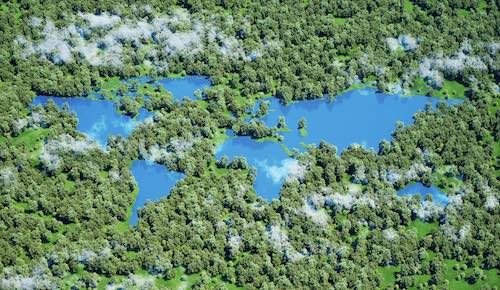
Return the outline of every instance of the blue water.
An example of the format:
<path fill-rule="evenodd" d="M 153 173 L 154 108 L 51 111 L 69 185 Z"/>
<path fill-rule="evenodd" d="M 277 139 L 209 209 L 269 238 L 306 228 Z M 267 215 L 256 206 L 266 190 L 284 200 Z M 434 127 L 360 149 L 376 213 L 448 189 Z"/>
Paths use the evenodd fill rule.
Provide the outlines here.
<path fill-rule="evenodd" d="M 246 158 L 249 165 L 255 167 L 257 170 L 256 180 L 254 186 L 255 192 L 269 200 L 278 196 L 281 187 L 291 168 L 297 160 L 289 158 L 278 142 L 257 142 L 249 137 L 244 137 L 234 137 L 225 141 L 217 150 L 215 158 L 220 159 L 224 154 L 231 159 L 237 156 L 242 156 Z"/>
<path fill-rule="evenodd" d="M 164 89 L 172 93 L 174 100 L 181 101 L 186 97 L 191 100 L 196 100 L 195 93 L 199 89 L 202 93 L 205 88 L 211 87 L 211 83 L 210 78 L 206 76 L 193 75 L 189 76 L 174 78 L 163 78 L 153 81 L 151 77 L 145 76 L 137 77 L 133 77 L 122 81 L 122 83 L 126 83 L 130 84 L 133 81 L 137 81 L 138 85 L 141 86 L 147 83 L 153 87 L 157 87 L 158 85 L 162 85 Z M 99 99 L 105 98 L 97 91 L 90 94 L 90 95 Z M 125 93 L 128 96 L 135 97 L 137 93 L 136 91 L 131 91 L 131 90 Z M 146 98 L 149 96 L 145 96 Z"/>
<path fill-rule="evenodd" d="M 165 166 L 152 162 L 141 160 L 135 160 L 132 164 L 131 171 L 138 185 L 139 190 L 138 195 L 132 209 L 132 215 L 129 222 L 131 225 L 135 225 L 138 219 L 137 210 L 145 205 L 146 201 L 156 201 L 163 197 L 168 195 L 170 191 L 180 179 L 184 178 L 184 174 L 177 172 L 171 171 Z"/>
<path fill-rule="evenodd" d="M 92 92 L 91 96 L 100 100 L 78 97 L 63 98 L 41 95 L 34 98 L 33 105 L 41 104 L 45 105 L 50 98 L 61 108 L 64 103 L 68 103 L 70 110 L 76 113 L 79 121 L 77 126 L 77 130 L 81 131 L 98 142 L 102 147 L 106 147 L 108 136 L 115 135 L 128 136 L 138 124 L 154 114 L 143 108 L 140 109 L 139 115 L 133 118 L 118 113 L 112 101 L 103 99 L 99 92 Z M 150 84 L 155 87 L 161 84 L 164 88 L 172 93 L 175 99 L 181 101 L 185 97 L 195 100 L 194 94 L 196 90 L 202 90 L 210 86 L 211 82 L 209 78 L 204 76 L 188 76 L 179 78 L 164 78 Z M 130 82 L 136 79 L 140 85 L 151 81 L 150 77 L 139 77 L 125 80 L 122 82 Z M 135 96 L 135 92 L 128 92 L 126 95 Z"/>
<path fill-rule="evenodd" d="M 143 85 L 148 82 L 152 87 L 157 87 L 158 85 L 162 85 L 164 89 L 172 93 L 174 100 L 181 101 L 186 97 L 191 100 L 195 100 L 195 91 L 200 90 L 201 92 L 206 88 L 211 87 L 211 82 L 209 77 L 203 76 L 194 75 L 192 76 L 188 76 L 176 78 L 162 78 L 156 81 L 152 81 L 150 77 L 145 76 L 132 78 L 122 81 L 129 83 L 136 79 L 139 85 Z M 126 93 L 129 96 L 135 96 L 136 92 L 130 91 Z"/>
<path fill-rule="evenodd" d="M 175 100 L 181 101 L 185 96 L 189 99 L 194 100 L 195 98 L 194 94 L 196 90 L 202 91 L 206 88 L 211 87 L 211 82 L 209 78 L 205 76 L 186 76 L 188 77 L 172 78 L 164 78 L 157 81 L 152 84 L 154 87 L 160 84 L 167 90 L 171 92 Z"/>
<path fill-rule="evenodd" d="M 108 136 L 113 135 L 120 135 L 125 137 L 129 135 L 137 125 L 148 117 L 154 115 L 143 108 L 139 110 L 139 115 L 133 118 L 121 114 L 117 112 L 113 102 L 108 100 L 94 100 L 78 97 L 65 98 L 46 96 L 36 96 L 33 102 L 34 105 L 42 104 L 45 105 L 49 99 L 53 100 L 55 104 L 61 107 L 65 103 L 69 104 L 69 109 L 77 114 L 78 122 L 77 129 L 90 137 L 99 143 L 102 147 L 106 147 Z"/>
<path fill-rule="evenodd" d="M 412 196 L 418 193 L 420 193 L 422 201 L 424 201 L 427 194 L 431 194 L 433 203 L 438 204 L 445 206 L 448 204 L 448 199 L 447 195 L 435 186 L 427 187 L 421 183 L 412 183 L 397 192 L 398 196 Z"/>
<path fill-rule="evenodd" d="M 366 89 L 352 90 L 337 96 L 335 101 L 330 103 L 325 100 L 311 100 L 296 102 L 286 106 L 281 105 L 277 98 L 270 98 L 270 113 L 261 119 L 270 127 L 277 125 L 279 115 L 285 116 L 285 121 L 292 132 L 286 133 L 279 133 L 285 137 L 284 143 L 289 149 L 294 148 L 302 149 L 301 143 L 312 144 L 318 144 L 322 139 L 334 145 L 341 151 L 353 143 L 357 143 L 366 147 L 377 149 L 381 139 L 391 140 L 391 134 L 396 127 L 396 121 L 402 121 L 406 126 L 413 123 L 412 117 L 414 113 L 423 109 L 426 103 L 438 104 L 439 99 L 422 96 L 405 97 L 398 95 L 392 95 L 377 93 L 375 89 Z M 299 133 L 297 126 L 298 122 L 303 116 L 306 120 L 306 128 L 308 135 L 303 138 Z M 462 100 L 449 100 L 449 103 L 457 103 Z"/>
<path fill-rule="evenodd" d="M 290 132 L 280 132 L 284 137 L 284 142 L 258 142 L 247 137 L 236 137 L 228 139 L 216 150 L 216 158 L 220 159 L 225 154 L 231 159 L 236 156 L 246 157 L 249 164 L 257 169 L 257 177 L 254 185 L 257 194 L 269 200 L 279 197 L 279 191 L 289 171 L 294 169 L 296 164 L 292 163 L 282 147 L 282 144 L 289 149 L 296 148 L 300 151 L 304 151 L 302 144 L 319 143 L 322 139 L 336 146 L 341 151 L 353 143 L 357 143 L 366 147 L 377 149 L 381 139 L 391 140 L 391 133 L 395 130 L 397 121 L 401 121 L 406 125 L 413 123 L 412 115 L 424 108 L 426 103 L 436 104 L 439 99 L 422 96 L 407 97 L 377 93 L 374 89 L 363 89 L 349 91 L 338 96 L 334 102 L 330 103 L 325 100 L 312 100 L 296 102 L 286 106 L 280 104 L 277 98 L 268 98 L 263 101 L 270 101 L 270 112 L 261 119 L 271 128 L 277 124 L 279 115 L 283 115 Z M 307 137 L 301 136 L 297 127 L 298 122 L 303 116 L 306 120 Z M 452 104 L 460 102 L 460 100 L 449 100 Z"/>

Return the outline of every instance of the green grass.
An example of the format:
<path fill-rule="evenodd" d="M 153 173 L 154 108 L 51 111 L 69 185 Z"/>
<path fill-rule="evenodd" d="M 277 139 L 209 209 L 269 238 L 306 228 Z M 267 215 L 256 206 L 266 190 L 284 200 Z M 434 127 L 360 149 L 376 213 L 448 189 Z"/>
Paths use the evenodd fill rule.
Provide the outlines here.
<path fill-rule="evenodd" d="M 231 136 L 227 135 L 224 128 L 221 128 L 215 135 L 213 139 L 216 146 L 217 145 L 224 143 L 227 139 L 232 138 Z"/>
<path fill-rule="evenodd" d="M 394 285 L 395 281 L 396 281 L 395 274 L 396 273 L 400 271 L 400 267 L 398 266 L 386 266 L 384 267 L 379 267 L 378 270 L 382 275 L 383 280 L 380 287 L 382 289 L 384 289 L 390 286 Z"/>
<path fill-rule="evenodd" d="M 15 1 L 11 1 L 10 5 L 12 5 L 10 7 L 6 4 L 2 4 L 0 7 L 0 10 L 5 14 L 10 16 L 14 16 L 14 21 L 15 19 L 16 24 L 18 24 L 22 14 L 21 13 L 19 9 L 19 4 Z M 15 9 L 11 10 L 10 8 L 12 7 Z"/>
<path fill-rule="evenodd" d="M 130 226 L 129 221 L 132 216 L 132 209 L 139 192 L 139 190 L 138 186 L 134 186 L 134 190 L 132 193 L 133 197 L 132 200 L 133 200 L 132 204 L 128 207 L 126 216 L 128 217 L 123 221 L 121 221 L 117 223 L 113 226 L 116 230 L 117 232 L 122 233 L 127 232 L 130 228 Z"/>
<path fill-rule="evenodd" d="M 28 209 L 29 209 L 29 204 L 26 202 L 17 202 L 13 205 L 16 207 L 24 211 Z"/>
<path fill-rule="evenodd" d="M 103 179 L 109 179 L 109 172 L 107 171 L 99 171 L 99 177 Z"/>
<path fill-rule="evenodd" d="M 32 148 L 36 147 L 36 145 L 48 135 L 48 129 L 42 128 L 38 128 L 40 129 L 29 129 L 22 133 L 18 136 L 13 138 L 10 140 L 12 145 L 14 146 L 18 146 L 22 144 L 25 144 L 28 148 Z"/>
<path fill-rule="evenodd" d="M 483 280 L 480 280 L 473 284 L 469 284 L 467 278 L 471 276 L 473 272 L 473 268 L 468 268 L 464 270 L 458 269 L 456 270 L 452 268 L 456 265 L 462 266 L 466 263 L 450 259 L 444 259 L 445 263 L 447 267 L 447 271 L 445 277 L 449 282 L 449 289 L 458 290 L 478 289 L 478 290 L 487 285 L 492 286 L 496 286 L 500 285 L 499 272 L 497 269 L 483 270 L 483 274 L 487 277 Z M 384 267 L 379 267 L 378 269 L 384 279 L 381 285 L 382 290 L 395 284 L 396 276 L 400 269 L 399 266 L 386 266 Z M 416 281 L 415 286 L 410 288 L 416 290 L 419 284 L 425 284 L 431 279 L 431 275 L 426 274 L 422 275 L 415 275 Z M 431 261 L 437 254 L 431 251 L 427 251 L 427 256 L 426 261 Z M 456 278 L 461 272 L 465 273 L 465 278 L 458 280 Z"/>
<path fill-rule="evenodd" d="M 156 89 L 149 84 L 145 84 L 143 85 L 138 87 L 137 92 L 139 94 L 140 94 L 144 95 L 149 96 L 153 95 L 156 91 Z"/>
<path fill-rule="evenodd" d="M 458 9 L 457 14 L 462 17 L 468 17 L 471 13 L 470 11 L 463 9 Z"/>
<path fill-rule="evenodd" d="M 208 104 L 210 104 L 205 100 L 201 100 L 199 99 L 194 101 L 197 102 L 200 106 L 202 108 L 206 110 L 208 108 Z"/>
<path fill-rule="evenodd" d="M 43 140 L 47 137 L 49 133 L 49 129 L 41 128 L 36 129 L 29 129 L 19 135 L 13 138 L 7 138 L 6 140 L 13 146 L 17 147 L 22 146 L 26 146 L 27 152 L 25 152 L 28 156 L 31 161 L 33 166 L 35 166 L 40 162 L 39 157 L 42 145 Z"/>
<path fill-rule="evenodd" d="M 103 82 L 99 87 L 101 88 L 99 89 L 111 91 L 112 90 L 118 90 L 120 87 L 122 83 L 119 77 L 112 77 Z"/>
<path fill-rule="evenodd" d="M 417 238 L 420 240 L 431 233 L 434 229 L 438 228 L 438 224 L 437 222 L 429 223 L 418 219 L 413 221 L 412 221 L 409 226 L 411 229 L 415 230 L 417 234 Z"/>
<path fill-rule="evenodd" d="M 461 180 L 454 176 L 447 176 L 448 170 L 449 172 L 449 167 L 445 166 L 438 168 L 432 175 L 432 183 L 439 187 L 441 189 L 448 194 L 453 193 L 453 194 L 457 192 L 460 188 L 463 182 Z"/>
<path fill-rule="evenodd" d="M 240 95 L 239 95 L 235 97 L 234 100 L 239 106 L 246 107 L 247 105 L 248 104 L 252 102 L 253 101 Z"/>
<path fill-rule="evenodd" d="M 184 71 L 180 73 L 171 73 L 166 76 L 169 78 L 179 78 L 184 77 L 186 76 L 186 72 Z"/>
<path fill-rule="evenodd" d="M 180 267 L 175 269 L 176 273 L 175 278 L 168 280 L 157 278 L 154 285 L 159 288 L 178 289 L 191 289 L 202 277 L 200 273 L 192 274 L 186 274 L 183 268 Z M 211 289 L 218 285 L 221 285 L 230 290 L 243 289 L 243 288 L 227 282 L 221 280 L 220 277 L 211 277 L 207 287 Z"/>
<path fill-rule="evenodd" d="M 213 172 L 215 175 L 220 176 L 227 176 L 229 173 L 229 169 L 225 168 L 220 168 L 216 166 L 215 161 L 212 161 L 209 166 L 208 169 L 209 172 Z"/>
<path fill-rule="evenodd" d="M 424 79 L 420 78 L 415 81 L 414 85 L 410 89 L 411 94 L 416 95 L 430 95 L 434 97 L 442 98 L 461 99 L 465 98 L 465 93 L 467 89 L 464 85 L 456 81 L 445 80 L 441 89 L 437 90 L 433 89 L 426 83 Z"/>
<path fill-rule="evenodd" d="M 76 185 L 75 181 L 69 180 L 67 174 L 65 173 L 60 173 L 59 175 L 64 177 L 64 188 L 70 191 L 74 191 L 76 187 Z"/>
<path fill-rule="evenodd" d="M 405 12 L 413 12 L 414 8 L 414 6 L 412 2 L 408 0 L 404 0 L 403 4 L 403 8 Z"/>
<path fill-rule="evenodd" d="M 486 1 L 487 0 L 480 0 L 479 4 L 478 5 L 478 9 L 476 10 L 481 11 L 485 11 L 485 9 L 486 9 L 488 5 Z"/>
<path fill-rule="evenodd" d="M 449 289 L 465 290 L 470 289 L 481 289 L 481 287 L 485 285 L 496 286 L 500 286 L 499 271 L 495 269 L 483 270 L 483 272 L 486 276 L 486 280 L 480 280 L 473 284 L 469 284 L 466 279 L 471 276 L 473 272 L 473 268 L 468 268 L 464 271 L 460 269 L 454 270 L 453 266 L 457 265 L 461 266 L 465 264 L 465 263 L 454 260 L 446 259 L 445 262 L 447 266 L 448 270 L 446 273 L 445 277 L 449 282 Z M 456 278 L 461 272 L 465 273 L 465 279 L 456 280 Z"/>
<path fill-rule="evenodd" d="M 494 116 L 498 110 L 500 106 L 500 98 L 491 98 L 490 103 L 489 101 L 488 108 L 489 112 L 493 114 Z"/>
<path fill-rule="evenodd" d="M 342 62 L 345 61 L 349 59 L 349 57 L 345 55 L 337 55 L 336 57 L 335 55 L 335 60 L 340 61 L 338 62 Z"/>
<path fill-rule="evenodd" d="M 465 86 L 456 81 L 453 81 L 445 80 L 442 89 L 438 91 L 439 92 L 435 95 L 439 97 L 444 97 L 448 96 L 450 98 L 464 98 L 466 90 Z"/>
<path fill-rule="evenodd" d="M 166 287 L 170 289 L 188 289 L 192 287 L 201 277 L 201 275 L 199 274 L 186 275 L 184 269 L 180 268 L 176 268 L 176 274 L 174 278 L 166 281 L 164 280 L 160 280 L 156 282 L 156 286 L 161 287 Z"/>
<path fill-rule="evenodd" d="M 343 24 L 349 20 L 349 18 L 335 17 L 334 19 L 334 23 L 337 24 Z"/>

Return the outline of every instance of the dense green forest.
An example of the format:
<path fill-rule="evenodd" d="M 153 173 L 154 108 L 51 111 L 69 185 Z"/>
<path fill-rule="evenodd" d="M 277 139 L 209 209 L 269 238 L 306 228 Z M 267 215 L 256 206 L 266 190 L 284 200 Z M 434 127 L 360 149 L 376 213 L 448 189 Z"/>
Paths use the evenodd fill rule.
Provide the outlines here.
<path fill-rule="evenodd" d="M 0 289 L 76 289 L 99 288 L 148 289 L 153 288 L 244 289 L 498 289 L 500 260 L 500 111 L 499 14 L 497 0 L 270 1 L 192 0 L 142 1 L 60 1 L 19 0 L 0 3 Z M 267 202 L 254 192 L 255 171 L 243 159 L 215 160 L 214 149 L 226 138 L 225 129 L 272 142 L 279 131 L 297 125 L 306 135 L 307 121 L 270 128 L 260 122 L 245 122 L 249 110 L 260 97 L 274 95 L 284 103 L 329 96 L 368 85 L 382 92 L 464 99 L 461 104 L 450 106 L 443 102 L 415 114 L 413 126 L 396 125 L 390 141 L 381 140 L 378 151 L 354 145 L 341 152 L 326 142 L 307 147 L 306 153 L 289 152 L 305 169 L 304 176 L 284 182 L 279 199 Z M 76 129 L 78 119 L 66 107 L 30 105 L 35 95 L 89 96 L 96 90 L 117 103 L 117 110 L 133 117 L 141 107 L 156 113 L 153 119 L 138 126 L 128 138 L 110 137 L 105 151 Z M 129 168 L 133 159 L 152 159 L 186 175 L 166 198 L 139 209 L 139 223 L 133 228 L 127 224 L 138 188 Z M 209 75 L 213 86 L 197 94 L 198 99 L 175 103 L 168 91 L 135 82 L 124 84 L 118 80 L 136 76 L 171 77 L 194 75 Z M 395 191 L 412 182 L 432 183 L 447 192 L 450 202 L 447 207 L 435 207 L 430 200 L 422 203 L 419 196 L 409 199 L 398 198 Z M 149 99 L 118 96 L 130 90 Z M 262 116 L 268 112 L 264 101 L 255 114 Z M 156 155 L 160 149 L 170 154 Z"/>

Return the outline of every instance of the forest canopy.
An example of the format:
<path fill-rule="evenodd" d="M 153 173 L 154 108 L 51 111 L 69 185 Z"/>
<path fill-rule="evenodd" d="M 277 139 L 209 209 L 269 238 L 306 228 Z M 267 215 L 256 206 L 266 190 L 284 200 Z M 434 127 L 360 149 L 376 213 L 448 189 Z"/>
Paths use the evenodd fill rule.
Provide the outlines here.
<path fill-rule="evenodd" d="M 500 114 L 499 31 L 498 3 L 492 0 L 286 1 L 147 1 L 49 1 L 25 0 L 0 3 L 0 284 L 1 289 L 173 288 L 226 289 L 491 289 L 500 288 L 499 271 Z M 303 171 L 300 177 L 287 179 L 277 200 L 265 201 L 253 188 L 256 172 L 244 158 L 214 158 L 215 149 L 228 137 L 225 130 L 265 142 L 280 140 L 279 132 L 293 127 L 307 135 L 307 119 L 288 125 L 282 117 L 275 128 L 251 119 L 267 115 L 270 104 L 261 102 L 254 115 L 248 111 L 263 97 L 276 96 L 283 104 L 326 96 L 332 101 L 340 92 L 368 86 L 384 93 L 463 99 L 461 104 L 429 106 L 414 115 L 412 126 L 396 125 L 390 141 L 382 140 L 376 151 L 355 144 L 340 152 L 335 145 L 320 141 L 303 152 L 289 152 Z M 144 108 L 155 115 L 136 127 L 128 137 L 110 136 L 105 149 L 77 129 L 78 117 L 66 107 L 31 105 L 35 95 L 95 98 L 95 92 L 116 103 L 117 112 L 134 117 Z M 151 160 L 186 175 L 166 197 L 139 210 L 137 226 L 127 224 L 139 188 L 130 170 L 132 160 Z M 120 80 L 143 77 L 179 77 L 189 75 L 207 75 L 213 86 L 197 93 L 193 100 L 176 101 L 164 87 Z M 435 206 L 430 197 L 399 198 L 396 191 L 414 182 L 437 186 L 448 194 L 448 206 Z"/>

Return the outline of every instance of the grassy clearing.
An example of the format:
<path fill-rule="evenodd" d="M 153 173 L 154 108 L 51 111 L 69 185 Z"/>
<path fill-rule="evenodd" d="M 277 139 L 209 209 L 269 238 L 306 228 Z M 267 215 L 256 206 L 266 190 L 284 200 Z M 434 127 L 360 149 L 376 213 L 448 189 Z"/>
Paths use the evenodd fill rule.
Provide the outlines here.
<path fill-rule="evenodd" d="M 430 223 L 417 219 L 418 220 L 414 220 L 409 226 L 411 230 L 412 229 L 415 230 L 417 234 L 417 238 L 420 240 L 428 235 L 432 233 L 432 231 L 438 227 L 438 223 L 436 222 Z"/>
<path fill-rule="evenodd" d="M 190 289 L 203 278 L 201 273 L 191 274 L 186 274 L 184 269 L 180 267 L 176 269 L 176 274 L 174 278 L 169 280 L 157 279 L 155 284 L 158 288 L 177 289 Z M 208 286 L 209 289 L 216 288 L 222 286 L 230 290 L 243 289 L 242 287 L 238 287 L 235 285 L 221 280 L 220 277 L 214 277 L 210 278 L 209 277 Z"/>
<path fill-rule="evenodd" d="M 447 271 L 444 278 L 449 281 L 449 289 L 465 290 L 472 289 L 490 289 L 486 286 L 496 286 L 500 285 L 500 273 L 497 269 L 483 270 L 483 278 L 474 283 L 470 283 L 469 279 L 473 274 L 473 268 L 467 268 L 465 262 L 449 259 L 444 259 L 447 269 Z M 383 267 L 379 267 L 378 270 L 382 274 L 383 280 L 381 287 L 381 289 L 385 289 L 388 287 L 393 286 L 396 280 L 396 276 L 400 270 L 399 266 L 387 266 Z M 418 289 L 418 285 L 422 284 L 426 290 L 427 284 L 431 278 L 431 275 L 426 274 L 422 275 L 415 275 L 416 281 L 415 286 L 409 289 Z M 437 255 L 431 251 L 427 251 L 427 256 L 426 261 L 430 261 Z M 463 278 L 459 278 L 460 274 L 462 274 Z"/>
<path fill-rule="evenodd" d="M 488 5 L 486 1 L 487 0 L 480 0 L 479 3 L 478 7 L 478 11 L 485 11 Z"/>
<path fill-rule="evenodd" d="M 233 138 L 225 133 L 226 129 L 222 128 L 215 134 L 215 135 L 213 139 L 216 146 L 217 145 L 224 143 L 227 139 Z"/>
<path fill-rule="evenodd" d="M 99 87 L 102 90 L 110 91 L 117 90 L 119 89 L 122 83 L 119 77 L 112 77 L 101 83 Z"/>
<path fill-rule="evenodd" d="M 460 269 L 460 267 L 466 266 L 464 262 L 460 263 L 455 260 L 451 260 L 447 259 L 445 262 L 447 266 L 448 270 L 446 273 L 445 277 L 449 282 L 449 289 L 465 290 L 472 289 L 481 289 L 482 287 L 487 285 L 492 286 L 496 286 L 500 285 L 500 281 L 499 276 L 500 272 L 497 269 L 483 270 L 483 274 L 485 275 L 485 280 L 482 279 L 471 285 L 468 281 L 468 277 L 471 277 L 473 273 L 473 268 L 468 268 L 464 270 Z M 465 279 L 456 280 L 460 273 L 465 273 Z M 453 267 L 458 265 L 459 266 L 458 270 Z"/>
<path fill-rule="evenodd" d="M 179 267 L 175 269 L 175 275 L 173 279 L 166 280 L 159 276 L 152 275 L 143 269 L 138 269 L 133 275 L 143 279 L 145 281 L 153 282 L 153 289 L 190 289 L 201 280 L 203 275 L 201 273 L 191 274 L 187 274 L 183 268 Z M 115 275 L 111 277 L 102 277 L 97 284 L 97 289 L 105 290 L 108 284 L 113 283 L 117 286 L 125 287 L 127 284 L 123 284 L 128 277 L 124 275 Z M 219 288 L 223 287 L 231 290 L 244 289 L 235 285 L 221 280 L 221 277 L 211 277 L 207 282 L 209 289 Z M 69 287 L 75 284 L 78 279 L 82 276 L 85 271 L 82 267 L 75 273 L 66 277 L 65 280 L 65 285 Z M 140 290 L 144 288 L 136 288 Z"/>
<path fill-rule="evenodd" d="M 382 275 L 383 281 L 380 287 L 382 289 L 384 289 L 395 284 L 396 279 L 394 274 L 400 271 L 400 267 L 398 266 L 386 266 L 384 267 L 379 267 L 378 270 Z"/>
<path fill-rule="evenodd" d="M 133 197 L 132 200 L 133 200 L 132 204 L 128 207 L 126 216 L 128 217 L 123 221 L 118 222 L 112 226 L 114 227 L 114 228 L 117 232 L 122 233 L 127 232 L 130 228 L 130 226 L 129 221 L 132 216 L 132 209 L 139 192 L 139 190 L 138 186 L 134 186 L 134 190 L 132 193 Z"/>
<path fill-rule="evenodd" d="M 437 92 L 436 96 L 446 98 L 444 97 L 453 98 L 463 98 L 465 97 L 466 87 L 458 82 L 456 81 L 451 81 L 445 80 L 442 89 Z"/>
<path fill-rule="evenodd" d="M 410 13 L 408 12 L 413 12 L 414 8 L 414 6 L 412 2 L 408 0 L 404 0 L 403 4 L 403 8 L 405 12 Z"/>
<path fill-rule="evenodd" d="M 471 12 L 467 10 L 463 9 L 458 9 L 457 12 L 458 15 L 465 18 L 466 17 L 470 16 Z"/>
<path fill-rule="evenodd" d="M 334 23 L 337 24 L 342 24 L 346 23 L 349 19 L 350 18 L 335 17 L 334 19 Z"/>
<path fill-rule="evenodd" d="M 186 76 L 186 72 L 184 71 L 183 71 L 179 73 L 171 73 L 167 75 L 167 78 L 181 78 Z"/>
<path fill-rule="evenodd" d="M 29 129 L 17 136 L 13 138 L 7 138 L 3 141 L 9 142 L 13 146 L 18 147 L 25 146 L 26 151 L 24 152 L 28 157 L 31 161 L 32 165 L 35 166 L 40 162 L 39 157 L 42 147 L 42 143 L 45 138 L 49 135 L 49 129 L 41 128 L 36 129 Z"/>
<path fill-rule="evenodd" d="M 11 144 L 14 146 L 21 146 L 19 145 L 24 144 L 29 148 L 33 148 L 37 146 L 39 142 L 43 140 L 48 134 L 49 130 L 44 128 L 40 128 L 38 129 L 29 129 L 25 131 L 18 136 L 11 139 L 10 140 Z"/>
<path fill-rule="evenodd" d="M 60 173 L 59 176 L 62 176 L 64 179 L 64 188 L 69 191 L 74 191 L 76 187 L 76 182 L 68 179 L 68 177 L 67 173 Z"/>
<path fill-rule="evenodd" d="M 410 93 L 414 95 L 429 95 L 431 96 L 446 99 L 444 98 L 457 99 L 464 99 L 467 88 L 463 85 L 456 81 L 445 80 L 441 89 L 437 90 L 433 89 L 426 83 L 424 79 L 420 78 L 415 81 L 414 85 L 410 89 Z"/>
<path fill-rule="evenodd" d="M 432 183 L 434 184 L 447 193 L 454 193 L 458 191 L 461 186 L 463 182 L 458 178 L 454 176 L 451 175 L 449 171 L 450 167 L 445 166 L 437 169 L 432 175 Z"/>
<path fill-rule="evenodd" d="M 497 114 L 496 113 L 500 107 L 500 98 L 492 98 L 490 102 L 489 101 L 488 109 L 490 113 L 495 114 Z"/>

